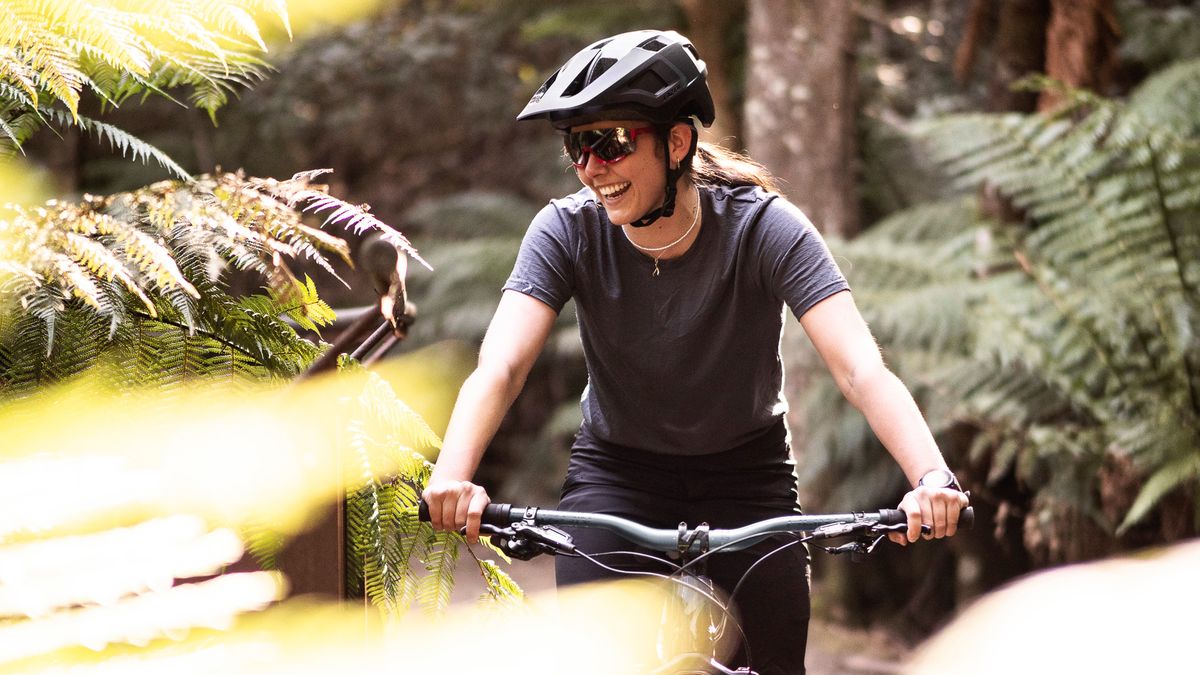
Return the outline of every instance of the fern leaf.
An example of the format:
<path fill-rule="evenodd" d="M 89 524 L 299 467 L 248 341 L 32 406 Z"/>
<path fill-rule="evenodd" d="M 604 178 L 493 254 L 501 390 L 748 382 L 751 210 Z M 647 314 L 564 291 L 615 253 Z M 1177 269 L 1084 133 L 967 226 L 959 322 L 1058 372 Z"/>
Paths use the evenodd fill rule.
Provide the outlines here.
<path fill-rule="evenodd" d="M 35 108 L 39 102 L 38 88 L 32 68 L 11 51 L 0 55 L 0 94 L 29 108 Z"/>
<path fill-rule="evenodd" d="M 112 125 L 80 116 L 73 111 L 69 119 L 63 112 L 52 108 L 42 108 L 41 112 L 49 118 L 62 124 L 75 126 L 93 135 L 102 142 L 107 141 L 112 148 L 119 150 L 122 156 L 130 155 L 134 160 L 148 163 L 151 159 L 178 177 L 184 180 L 191 180 L 191 176 L 167 155 L 153 146 Z"/>
<path fill-rule="evenodd" d="M 494 562 L 490 560 L 479 560 L 479 569 L 487 588 L 483 597 L 492 601 L 506 605 L 519 603 L 524 597 L 524 592 L 515 581 Z"/>
<path fill-rule="evenodd" d="M 438 532 L 430 538 L 425 560 L 426 576 L 422 577 L 418 583 L 417 600 L 425 611 L 432 614 L 441 614 L 448 608 L 454 585 L 454 573 L 457 565 L 462 537 L 456 533 Z"/>
<path fill-rule="evenodd" d="M 307 183 L 309 177 L 317 174 L 309 172 L 295 175 L 290 181 L 259 180 L 255 182 L 263 190 L 278 197 L 290 206 L 301 207 L 304 211 L 316 214 L 330 212 L 325 218 L 324 224 L 340 224 L 351 229 L 358 234 L 371 230 L 380 232 L 384 240 L 401 250 L 418 261 L 428 269 L 433 269 L 419 254 L 415 248 L 401 233 L 374 217 L 363 207 L 350 204 L 334 197 L 321 190 L 310 188 Z"/>
<path fill-rule="evenodd" d="M 1186 483 L 1196 481 L 1200 476 L 1200 456 L 1193 452 L 1161 467 L 1147 480 L 1128 511 L 1123 521 L 1117 529 L 1117 534 L 1122 534 L 1149 514 L 1150 510 L 1168 493 Z"/>

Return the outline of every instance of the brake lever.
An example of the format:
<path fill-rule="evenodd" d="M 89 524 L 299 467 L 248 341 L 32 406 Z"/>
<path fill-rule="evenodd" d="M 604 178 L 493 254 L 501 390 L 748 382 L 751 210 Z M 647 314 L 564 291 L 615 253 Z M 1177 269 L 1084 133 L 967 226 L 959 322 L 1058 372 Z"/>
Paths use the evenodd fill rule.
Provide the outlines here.
<path fill-rule="evenodd" d="M 493 537 L 493 545 L 511 558 L 527 561 L 541 554 L 555 555 L 560 553 L 573 554 L 575 550 L 572 537 L 560 529 L 550 526 L 533 526 L 523 523 L 517 523 L 505 528 L 484 524 L 480 525 L 480 533 Z"/>

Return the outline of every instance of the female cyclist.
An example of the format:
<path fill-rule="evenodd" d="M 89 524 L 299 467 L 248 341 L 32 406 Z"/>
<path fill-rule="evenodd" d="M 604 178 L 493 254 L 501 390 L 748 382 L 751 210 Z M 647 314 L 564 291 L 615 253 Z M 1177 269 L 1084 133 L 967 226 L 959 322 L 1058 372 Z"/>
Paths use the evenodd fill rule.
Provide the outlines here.
<path fill-rule="evenodd" d="M 490 500 L 483 488 L 470 482 L 487 446 L 520 390 L 564 303 L 574 298 L 588 372 L 580 425 L 558 508 L 609 513 L 671 529 L 682 521 L 726 527 L 799 511 L 785 415 L 780 339 L 787 307 L 796 316 L 848 400 L 860 409 L 913 486 L 899 504 L 909 515 L 909 528 L 896 541 L 916 541 L 922 523 L 931 525 L 934 539 L 954 535 L 959 511 L 967 503 L 908 390 L 884 365 L 881 354 L 824 242 L 803 213 L 776 192 L 764 168 L 716 146 L 698 143 L 694 119 L 708 127 L 715 116 L 704 64 L 687 38 L 673 32 L 637 31 L 599 41 L 570 58 L 534 95 L 517 119 L 548 119 L 564 136 L 565 150 L 584 188 L 549 204 L 533 219 L 482 346 L 477 367 L 461 389 L 435 469 L 424 493 L 435 528 L 466 528 L 468 541 L 477 539 L 481 512 Z M 795 546 L 758 567 L 738 596 L 756 668 L 762 672 L 803 672 L 809 605 L 807 553 Z M 707 574 L 728 592 L 748 567 L 776 545 L 765 541 L 753 550 L 712 557 Z M 558 557 L 556 572 L 559 585 L 595 579 L 604 573 L 583 560 Z M 594 552 L 629 548 L 613 535 L 593 530 L 574 532 L 579 549 Z"/>

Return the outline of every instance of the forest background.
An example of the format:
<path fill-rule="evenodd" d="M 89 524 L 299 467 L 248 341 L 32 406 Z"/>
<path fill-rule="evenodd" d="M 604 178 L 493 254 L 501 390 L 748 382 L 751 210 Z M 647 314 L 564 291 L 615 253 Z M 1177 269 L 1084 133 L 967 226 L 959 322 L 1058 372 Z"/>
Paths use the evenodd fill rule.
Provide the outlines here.
<path fill-rule="evenodd" d="M 550 130 L 512 119 L 532 91 L 566 56 L 601 36 L 646 27 L 677 29 L 693 39 L 708 65 L 719 117 L 708 138 L 756 157 L 784 181 L 784 190 L 828 237 L 890 362 L 915 393 L 980 516 L 976 532 L 943 546 L 887 551 L 852 569 L 817 558 L 818 612 L 854 624 L 885 623 L 912 638 L 927 635 L 961 604 L 1029 571 L 1194 538 L 1200 523 L 1198 256 L 1200 10 L 1184 0 L 952 0 L 585 2 L 431 0 L 363 3 L 367 14 L 270 43 L 265 77 L 212 111 L 154 96 L 117 107 L 88 91 L 78 100 L 79 115 L 103 120 L 153 145 L 191 173 L 220 175 L 221 168 L 280 178 L 328 166 L 328 194 L 348 204 L 370 204 L 370 216 L 403 232 L 433 270 L 413 265 L 406 289 L 420 316 L 397 352 L 422 360 L 452 389 L 466 376 L 528 220 L 546 200 L 578 187 Z M 795 452 L 806 509 L 828 511 L 893 504 L 904 490 L 903 478 L 860 418 L 842 402 L 796 329 L 785 339 Z M 567 310 L 477 476 L 498 500 L 552 504 L 579 417 L 577 401 L 585 376 L 571 309 Z M 61 199 L 130 192 L 166 177 L 158 163 L 130 163 L 95 141 L 84 127 L 67 125 L 57 134 L 38 134 L 20 148 Z M 339 310 L 372 305 L 380 293 L 369 264 L 297 264 L 293 271 L 310 275 L 323 300 Z M 440 434 L 445 424 L 445 402 L 427 407 L 399 381 L 391 383 Z M 258 289 L 260 277 L 235 271 L 222 281 L 234 298 Z M 348 234 L 349 259 L 362 260 L 365 230 Z M 336 338 L 339 323 L 319 335 Z"/>

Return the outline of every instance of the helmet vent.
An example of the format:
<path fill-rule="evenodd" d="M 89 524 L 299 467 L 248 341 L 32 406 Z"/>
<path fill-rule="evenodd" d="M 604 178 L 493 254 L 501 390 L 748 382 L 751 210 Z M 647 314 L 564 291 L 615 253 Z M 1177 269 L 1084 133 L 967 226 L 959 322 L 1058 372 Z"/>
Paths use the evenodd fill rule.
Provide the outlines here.
<path fill-rule="evenodd" d="M 648 92 L 654 94 L 658 92 L 668 84 L 663 78 L 653 71 L 645 71 L 634 80 L 627 85 L 630 90 Z"/>
<path fill-rule="evenodd" d="M 556 79 L 559 73 L 556 71 L 547 79 L 535 93 L 532 100 L 538 101 L 544 96 Z"/>
<path fill-rule="evenodd" d="M 595 58 L 591 61 L 587 67 L 581 68 L 576 76 L 562 91 L 562 96 L 573 96 L 577 94 L 589 83 L 591 71 L 596 67 Z"/>
<path fill-rule="evenodd" d="M 596 60 L 591 67 L 587 79 L 589 83 L 594 81 L 615 64 L 617 63 L 617 59 L 605 57 Z"/>
<path fill-rule="evenodd" d="M 655 52 L 659 51 L 668 45 L 661 41 L 657 36 L 642 43 L 639 47 L 645 50 Z"/>

